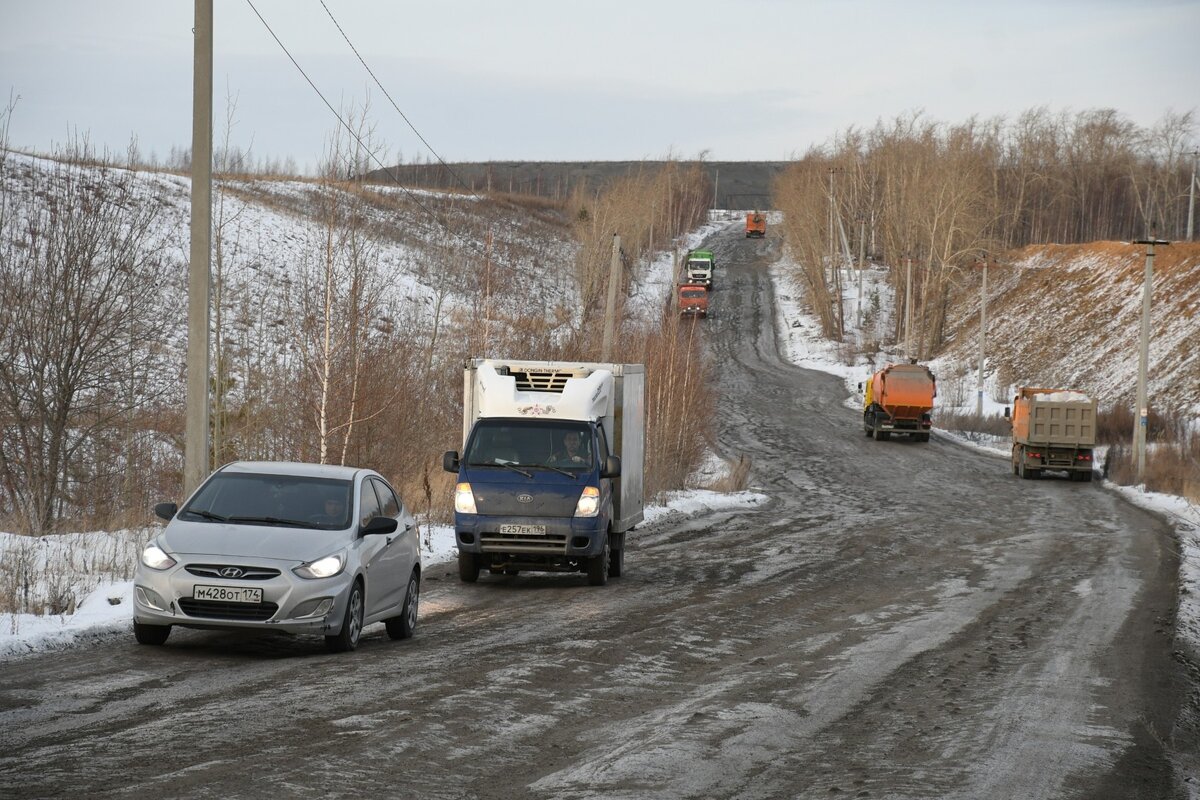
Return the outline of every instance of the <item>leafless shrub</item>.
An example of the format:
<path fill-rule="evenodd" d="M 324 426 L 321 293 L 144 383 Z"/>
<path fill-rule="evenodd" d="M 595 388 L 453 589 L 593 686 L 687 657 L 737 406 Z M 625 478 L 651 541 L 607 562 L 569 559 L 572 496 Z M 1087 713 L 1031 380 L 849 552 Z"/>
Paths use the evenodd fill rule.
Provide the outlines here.
<path fill-rule="evenodd" d="M 1011 436 L 1011 423 L 1009 419 L 999 415 L 985 415 L 981 417 L 972 413 L 951 412 L 939 410 L 936 414 L 934 420 L 935 427 L 947 430 L 981 434 L 994 437 L 1006 438 Z"/>
<path fill-rule="evenodd" d="M 15 212 L 6 197 L 0 204 L 0 350 L 0 405 L 4 406 L 0 453 L 0 498 L 20 529 L 40 535 L 56 529 L 64 514 L 96 512 L 97 504 L 112 505 L 112 496 L 96 497 L 87 490 L 102 473 L 135 475 L 143 465 L 132 449 L 113 444 L 137 442 L 135 410 L 170 391 L 160 379 L 166 365 L 156 345 L 178 318 L 157 287 L 170 259 L 158 234 L 160 207 L 139 197 L 133 172 L 101 166 L 85 168 L 72 161 L 56 161 L 49 170 L 29 170 L 16 175 L 11 158 L 0 164 L 0 185 L 6 190 L 24 180 L 33 203 Z M 138 502 L 131 493 L 120 499 Z"/>

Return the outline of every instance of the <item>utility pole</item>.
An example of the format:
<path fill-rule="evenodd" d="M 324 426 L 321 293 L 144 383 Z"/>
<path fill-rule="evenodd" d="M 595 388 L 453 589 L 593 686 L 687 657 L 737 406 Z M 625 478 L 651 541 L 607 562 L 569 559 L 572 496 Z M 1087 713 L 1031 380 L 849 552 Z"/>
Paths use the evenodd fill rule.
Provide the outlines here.
<path fill-rule="evenodd" d="M 834 175 L 836 170 L 833 166 L 828 169 L 829 175 L 829 198 L 828 221 L 829 261 L 830 271 L 836 270 L 834 238 Z M 832 271 L 830 281 L 832 282 Z"/>
<path fill-rule="evenodd" d="M 719 176 L 719 168 L 715 168 L 714 189 L 713 208 L 715 211 L 718 207 Z"/>
<path fill-rule="evenodd" d="M 621 268 L 620 257 L 620 238 L 618 234 L 613 234 L 612 256 L 608 286 L 604 327 L 602 345 L 601 362 L 610 362 L 611 357 L 615 323 L 617 292 Z"/>
<path fill-rule="evenodd" d="M 190 495 L 203 481 L 210 471 L 208 442 L 209 428 L 208 392 L 212 178 L 212 118 L 213 0 L 194 0 L 193 130 L 192 134 L 190 248 L 188 303 L 187 387 L 186 391 L 184 473 L 184 496 Z"/>
<path fill-rule="evenodd" d="M 1148 364 L 1149 334 L 1151 311 L 1151 297 L 1153 274 L 1154 249 L 1156 245 L 1169 245 L 1170 242 L 1156 239 L 1156 230 L 1152 227 L 1150 239 L 1137 240 L 1133 243 L 1147 245 L 1144 275 L 1142 313 L 1140 336 L 1139 363 L 1136 416 L 1133 437 L 1133 446 L 1136 462 L 1136 479 L 1138 484 L 1142 484 L 1144 480 L 1146 438 L 1148 422 L 1147 378 Z"/>
<path fill-rule="evenodd" d="M 980 328 L 979 339 L 979 363 L 977 385 L 977 417 L 982 418 L 983 414 L 984 376 L 986 336 L 987 279 L 988 260 L 985 252 L 982 258 L 982 266 L 983 270 L 981 292 Z"/>
<path fill-rule="evenodd" d="M 864 215 L 860 214 L 858 220 L 860 224 L 859 237 L 859 258 L 857 312 L 857 325 L 861 336 L 862 322 L 863 282 L 863 274 L 865 267 L 865 219 Z"/>
<path fill-rule="evenodd" d="M 1191 154 L 1193 162 L 1192 167 L 1191 180 L 1189 186 L 1189 208 L 1187 221 L 1186 238 L 1188 242 L 1193 241 L 1195 205 L 1195 191 L 1197 183 L 1197 176 L 1196 172 L 1197 164 L 1197 157 L 1200 157 L 1200 151 L 1193 151 Z"/>
<path fill-rule="evenodd" d="M 911 257 L 906 257 L 906 277 L 905 300 L 905 319 L 904 323 L 905 353 L 906 359 L 912 360 L 911 333 L 911 326 L 912 304 L 911 296 L 912 292 L 912 261 Z"/>

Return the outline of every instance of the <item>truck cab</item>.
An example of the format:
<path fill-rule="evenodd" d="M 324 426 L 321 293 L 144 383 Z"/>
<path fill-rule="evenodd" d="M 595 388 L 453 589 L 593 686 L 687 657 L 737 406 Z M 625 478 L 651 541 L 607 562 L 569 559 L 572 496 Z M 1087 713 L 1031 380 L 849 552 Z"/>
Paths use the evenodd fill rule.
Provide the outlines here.
<path fill-rule="evenodd" d="M 700 284 L 685 283 L 678 286 L 678 307 L 680 315 L 705 318 L 708 316 L 709 296 L 708 288 Z"/>
<path fill-rule="evenodd" d="M 712 288 L 715 260 L 712 252 L 707 250 L 695 250 L 688 253 L 685 261 L 684 274 L 687 283 L 701 285 Z"/>
<path fill-rule="evenodd" d="M 443 456 L 443 469 L 458 473 L 455 495 L 455 528 L 461 580 L 475 583 L 481 570 L 512 575 L 526 570 L 585 572 L 591 585 L 604 585 L 609 577 L 619 577 L 623 569 L 625 533 L 642 520 L 642 415 L 644 386 L 641 365 L 568 365 L 545 362 L 496 362 L 480 360 L 468 363 L 465 381 L 465 423 L 469 425 L 462 454 L 451 450 Z"/>

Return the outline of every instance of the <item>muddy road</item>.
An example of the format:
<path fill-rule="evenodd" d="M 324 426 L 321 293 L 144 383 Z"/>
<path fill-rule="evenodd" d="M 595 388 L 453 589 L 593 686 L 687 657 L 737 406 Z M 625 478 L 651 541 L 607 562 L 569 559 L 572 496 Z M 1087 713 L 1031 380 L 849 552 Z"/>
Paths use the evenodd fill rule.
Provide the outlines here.
<path fill-rule="evenodd" d="M 666 519 L 632 533 L 624 577 L 593 589 L 582 575 L 487 576 L 463 586 L 449 565 L 427 569 L 416 639 L 391 643 L 380 625 L 369 628 L 356 654 L 326 655 L 322 641 L 176 630 L 164 648 L 138 647 L 130 635 L 75 649 L 0 663 L 0 785 L 4 796 L 338 797 L 531 798 L 1177 798 L 1186 796 L 1167 749 L 1187 685 L 1170 653 L 1177 559 L 1168 526 L 1092 485 L 1056 480 L 1018 482 L 1003 461 L 936 439 L 927 444 L 867 440 L 836 379 L 789 366 L 777 352 L 770 280 L 771 240 L 747 241 L 733 228 L 711 241 L 720 263 L 714 318 L 700 323 L 716 358 L 722 398 L 718 446 L 753 459 L 751 482 L 771 499 L 759 509 Z"/>

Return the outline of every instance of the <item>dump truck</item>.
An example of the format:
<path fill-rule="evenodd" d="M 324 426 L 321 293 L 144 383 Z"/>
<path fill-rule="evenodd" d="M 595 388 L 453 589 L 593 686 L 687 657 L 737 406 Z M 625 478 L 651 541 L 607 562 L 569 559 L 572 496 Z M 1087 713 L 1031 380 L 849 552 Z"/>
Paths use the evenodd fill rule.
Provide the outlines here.
<path fill-rule="evenodd" d="M 1093 474 L 1093 449 L 1095 444 L 1096 401 L 1081 392 L 1070 390 L 1020 387 L 1013 403 L 1012 420 L 1012 473 L 1024 479 L 1040 479 L 1043 470 L 1066 471 L 1072 481 L 1091 481 Z"/>
<path fill-rule="evenodd" d="M 694 250 L 687 253 L 684 264 L 684 280 L 688 283 L 700 285 L 711 288 L 713 281 L 715 265 L 715 259 L 712 252 L 708 250 Z"/>
<path fill-rule="evenodd" d="M 756 210 L 746 215 L 745 232 L 746 238 L 761 238 L 765 236 L 766 228 L 766 215 Z"/>
<path fill-rule="evenodd" d="M 643 520 L 645 373 L 642 364 L 544 362 L 494 359 L 469 359 L 464 366 L 463 452 L 447 451 L 443 457 L 444 470 L 457 473 L 454 519 L 460 580 L 475 583 L 482 568 L 494 574 L 516 575 L 521 571 L 585 572 L 591 585 L 602 585 L 622 574 L 626 534 Z"/>
<path fill-rule="evenodd" d="M 678 309 L 681 317 L 689 316 L 694 317 L 707 318 L 709 305 L 709 291 L 702 285 L 685 283 L 678 286 Z"/>
<path fill-rule="evenodd" d="M 936 379 L 928 367 L 914 363 L 890 364 L 873 374 L 865 384 L 863 424 L 866 435 L 878 441 L 888 440 L 893 433 L 907 435 L 917 441 L 929 442 L 932 425 L 931 417 L 936 391 Z"/>

